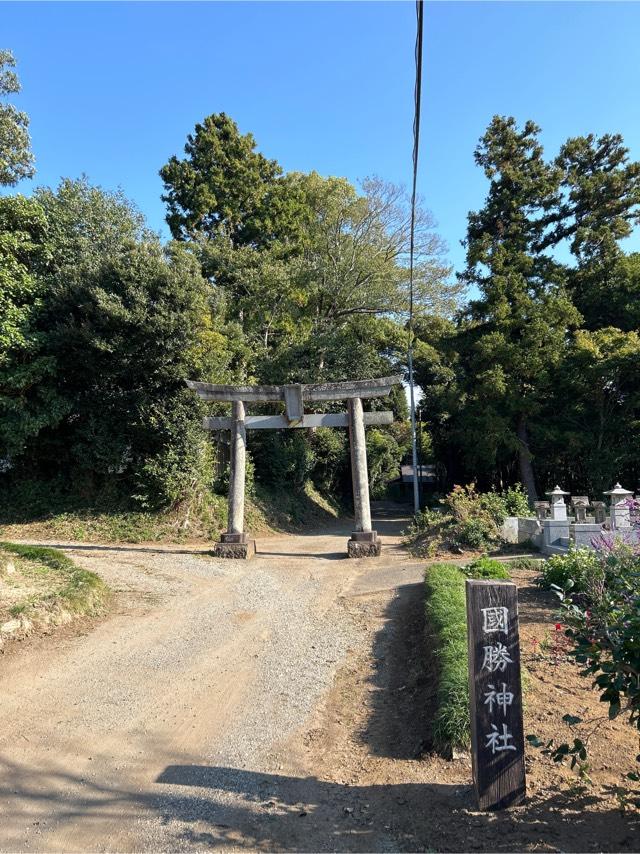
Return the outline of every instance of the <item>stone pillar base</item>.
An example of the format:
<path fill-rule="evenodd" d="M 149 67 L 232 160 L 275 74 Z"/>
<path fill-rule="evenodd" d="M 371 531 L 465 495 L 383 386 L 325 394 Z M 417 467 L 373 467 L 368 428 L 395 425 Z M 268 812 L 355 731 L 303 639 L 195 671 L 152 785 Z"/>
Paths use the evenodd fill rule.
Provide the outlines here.
<path fill-rule="evenodd" d="M 373 531 L 360 531 L 352 532 L 351 539 L 349 539 L 347 545 L 349 558 L 376 557 L 381 555 L 381 544 L 377 537 L 377 533 L 374 529 Z"/>
<path fill-rule="evenodd" d="M 219 558 L 242 559 L 247 560 L 252 558 L 256 552 L 255 539 L 250 539 L 248 533 L 222 533 L 220 542 L 216 543 L 211 551 L 212 556 Z"/>

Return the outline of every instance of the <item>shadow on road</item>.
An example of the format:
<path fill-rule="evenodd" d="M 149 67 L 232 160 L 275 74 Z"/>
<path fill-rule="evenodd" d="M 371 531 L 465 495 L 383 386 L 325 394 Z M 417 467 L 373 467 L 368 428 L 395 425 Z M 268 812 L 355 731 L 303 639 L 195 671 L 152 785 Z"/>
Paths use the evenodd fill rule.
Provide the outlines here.
<path fill-rule="evenodd" d="M 1 850 L 60 850 L 60 840 L 71 840 L 83 850 L 114 851 L 124 844 L 128 850 L 244 849 L 274 851 L 495 851 L 552 850 L 575 851 L 632 851 L 640 825 L 637 814 L 623 815 L 596 794 L 558 794 L 546 799 L 533 799 L 524 806 L 494 814 L 474 813 L 469 787 L 440 784 L 391 784 L 351 786 L 309 777 L 304 778 L 219 766 L 170 764 L 141 791 L 117 785 L 112 779 L 99 783 L 66 771 L 54 772 L 51 767 L 33 768 L 2 762 L 0 787 L 3 809 L 0 843 Z"/>
<path fill-rule="evenodd" d="M 435 680 L 428 670 L 424 607 L 424 586 L 421 582 L 400 586 L 384 611 L 384 623 L 376 635 L 373 649 L 374 671 L 370 681 L 376 690 L 371 693 L 373 706 L 366 728 L 360 735 L 373 754 L 399 759 L 415 759 L 431 746 L 430 725 L 435 709 Z"/>
<path fill-rule="evenodd" d="M 181 549 L 175 548 L 167 548 L 151 546 L 143 546 L 123 544 L 121 545 L 105 545 L 77 543 L 73 542 L 55 543 L 47 540 L 43 542 L 29 542 L 33 545 L 64 550 L 85 551 L 114 552 L 138 552 L 156 554 L 193 555 L 194 556 L 209 556 L 210 550 L 206 548 L 185 548 Z"/>

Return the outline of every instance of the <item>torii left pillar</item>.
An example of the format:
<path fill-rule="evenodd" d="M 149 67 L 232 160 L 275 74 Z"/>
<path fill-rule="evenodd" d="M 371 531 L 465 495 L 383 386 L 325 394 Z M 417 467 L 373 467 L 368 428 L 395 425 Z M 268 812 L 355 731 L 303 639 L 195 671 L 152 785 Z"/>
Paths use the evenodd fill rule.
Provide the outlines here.
<path fill-rule="evenodd" d="M 247 559 L 252 557 L 255 553 L 255 540 L 251 539 L 244 529 L 245 482 L 246 472 L 246 440 L 245 407 L 243 401 L 232 401 L 231 453 L 229 489 L 228 500 L 228 520 L 227 531 L 221 535 L 221 542 L 214 544 L 213 555 L 217 557 Z"/>
<path fill-rule="evenodd" d="M 381 544 L 377 537 L 377 533 L 372 527 L 369 492 L 364 416 L 361 398 L 350 398 L 348 402 L 349 428 L 355 524 L 355 528 L 348 543 L 348 557 L 353 558 L 379 556 L 381 552 Z"/>

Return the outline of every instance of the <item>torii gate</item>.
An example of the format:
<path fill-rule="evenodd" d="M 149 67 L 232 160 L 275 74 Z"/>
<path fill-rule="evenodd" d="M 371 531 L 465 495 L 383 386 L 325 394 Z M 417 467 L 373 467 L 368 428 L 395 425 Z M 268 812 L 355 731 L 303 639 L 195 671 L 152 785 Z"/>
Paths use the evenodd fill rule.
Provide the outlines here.
<path fill-rule="evenodd" d="M 231 460 L 228 505 L 228 531 L 221 535 L 221 542 L 215 544 L 213 554 L 218 557 L 251 558 L 255 552 L 255 542 L 244 529 L 246 429 L 283 429 L 328 426 L 326 427 L 349 427 L 355 523 L 355 528 L 348 542 L 348 557 L 380 556 L 381 545 L 371 523 L 365 432 L 365 425 L 380 425 L 393 423 L 393 412 L 363 412 L 362 399 L 389 395 L 392 387 L 402 382 L 401 375 L 374 379 L 332 383 L 265 386 L 222 385 L 187 381 L 187 385 L 205 401 L 232 402 L 232 417 L 204 417 L 202 426 L 207 430 L 231 430 Z M 346 413 L 304 414 L 304 401 L 347 400 L 348 409 Z M 285 400 L 285 415 L 246 416 L 245 403 L 274 401 Z"/>

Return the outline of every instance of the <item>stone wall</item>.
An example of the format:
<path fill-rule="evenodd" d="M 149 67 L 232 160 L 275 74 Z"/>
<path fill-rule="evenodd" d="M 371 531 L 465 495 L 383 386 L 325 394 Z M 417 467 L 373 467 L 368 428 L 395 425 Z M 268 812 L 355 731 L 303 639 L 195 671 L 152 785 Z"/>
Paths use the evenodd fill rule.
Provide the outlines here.
<path fill-rule="evenodd" d="M 542 526 L 538 519 L 530 517 L 507 517 L 502 527 L 501 532 L 502 537 L 507 543 L 516 544 L 522 544 L 530 541 L 536 547 L 540 548 L 542 544 Z"/>

